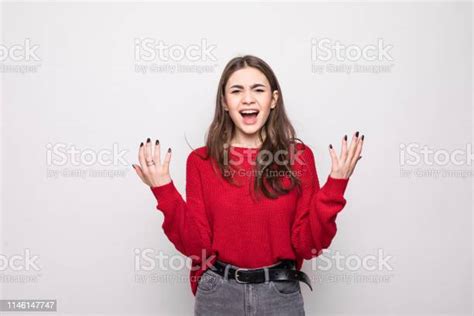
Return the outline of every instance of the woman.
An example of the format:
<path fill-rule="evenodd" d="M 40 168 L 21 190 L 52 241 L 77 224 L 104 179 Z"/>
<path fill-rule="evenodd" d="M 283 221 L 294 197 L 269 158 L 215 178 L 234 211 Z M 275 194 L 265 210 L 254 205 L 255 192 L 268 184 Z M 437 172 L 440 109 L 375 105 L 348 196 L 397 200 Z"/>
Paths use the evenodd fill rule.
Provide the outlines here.
<path fill-rule="evenodd" d="M 231 59 L 223 71 L 218 88 L 214 118 L 207 133 L 206 146 L 195 149 L 189 154 L 186 164 L 186 202 L 175 187 L 169 173 L 171 154 L 170 147 L 161 163 L 159 140 L 152 145 L 150 138 L 138 148 L 140 165 L 133 166 L 141 180 L 150 187 L 158 202 L 157 207 L 164 215 L 163 229 L 168 238 L 180 252 L 192 259 L 191 286 L 195 299 L 194 315 L 305 315 L 300 281 L 310 285 L 309 278 L 300 270 L 304 259 L 314 258 L 329 246 L 336 232 L 336 214 L 343 209 L 346 202 L 343 196 L 350 176 L 360 158 L 364 136 L 356 132 L 348 146 L 347 136 L 343 136 L 341 155 L 337 155 L 333 147 L 328 145 L 333 167 L 325 185 L 320 189 L 313 152 L 307 145 L 296 141 L 295 131 L 286 114 L 281 90 L 277 79 L 269 65 L 257 57 L 248 55 Z"/>

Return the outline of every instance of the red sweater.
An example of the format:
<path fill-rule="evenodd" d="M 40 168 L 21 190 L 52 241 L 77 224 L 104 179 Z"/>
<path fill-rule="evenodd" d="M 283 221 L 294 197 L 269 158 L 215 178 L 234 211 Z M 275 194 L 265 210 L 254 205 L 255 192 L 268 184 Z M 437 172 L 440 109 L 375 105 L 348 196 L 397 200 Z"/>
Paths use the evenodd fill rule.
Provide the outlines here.
<path fill-rule="evenodd" d="M 192 265 L 190 282 L 192 291 L 195 296 L 199 278 L 216 259 L 244 268 L 254 268 L 271 265 L 282 259 L 296 259 L 296 268 L 300 270 L 304 259 L 310 259 L 319 255 L 321 250 L 328 248 L 336 233 L 336 216 L 347 203 L 343 196 L 349 179 L 336 179 L 328 176 L 326 184 L 320 189 L 313 152 L 308 145 L 297 144 L 296 148 L 301 151 L 300 159 L 296 159 L 292 167 L 296 175 L 302 180 L 302 190 L 299 194 L 296 188 L 274 200 L 267 198 L 255 201 L 251 192 L 255 173 L 251 172 L 258 152 L 258 148 L 231 147 L 229 159 L 242 158 L 241 171 L 233 175 L 243 186 L 239 188 L 226 182 L 221 175 L 214 172 L 210 160 L 201 159 L 208 149 L 204 146 L 196 149 L 189 154 L 186 164 L 186 202 L 172 182 L 151 189 L 158 202 L 156 208 L 164 214 L 163 230 L 169 239 L 181 253 L 192 259 Z"/>

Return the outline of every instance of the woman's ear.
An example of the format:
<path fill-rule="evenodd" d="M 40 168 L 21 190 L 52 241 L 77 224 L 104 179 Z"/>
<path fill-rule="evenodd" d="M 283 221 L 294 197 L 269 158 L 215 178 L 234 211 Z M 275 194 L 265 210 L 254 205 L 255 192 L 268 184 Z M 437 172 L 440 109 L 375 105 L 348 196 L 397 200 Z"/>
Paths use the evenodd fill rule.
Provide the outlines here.
<path fill-rule="evenodd" d="M 279 91 L 278 90 L 274 90 L 273 92 L 272 99 L 271 109 L 274 109 L 276 106 L 279 95 Z"/>
<path fill-rule="evenodd" d="M 224 96 L 221 96 L 221 104 L 225 111 L 226 111 L 230 110 L 227 108 L 227 104 L 226 104 Z"/>

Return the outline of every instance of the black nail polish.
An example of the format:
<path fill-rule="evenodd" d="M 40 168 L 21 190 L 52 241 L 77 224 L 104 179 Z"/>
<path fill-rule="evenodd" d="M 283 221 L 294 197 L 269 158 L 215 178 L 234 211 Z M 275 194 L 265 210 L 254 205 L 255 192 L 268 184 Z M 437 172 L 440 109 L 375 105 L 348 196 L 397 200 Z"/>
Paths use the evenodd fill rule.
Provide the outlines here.
<path fill-rule="evenodd" d="M 355 134 L 356 138 L 357 137 L 359 136 L 359 132 L 358 130 Z"/>
<path fill-rule="evenodd" d="M 148 143 L 152 140 L 150 138 L 147 138 L 147 143 Z"/>
<path fill-rule="evenodd" d="M 155 145 L 158 145 L 159 144 L 159 140 L 157 139 L 155 143 Z"/>
<path fill-rule="evenodd" d="M 143 142 L 141 142 L 140 147 L 142 147 L 144 145 Z"/>
<path fill-rule="evenodd" d="M 136 169 L 135 168 L 134 163 L 133 165 L 132 163 L 132 168 Z"/>
<path fill-rule="evenodd" d="M 361 139 L 364 140 L 364 136 L 366 135 L 362 135 Z"/>
<path fill-rule="evenodd" d="M 333 149 L 332 144 L 330 144 L 329 147 L 330 148 L 332 149 L 332 147 Z"/>
<path fill-rule="evenodd" d="M 171 152 L 171 148 L 168 148 L 168 152 L 170 153 Z"/>
<path fill-rule="evenodd" d="M 344 138 L 345 141 L 347 141 L 347 135 L 345 135 Z"/>

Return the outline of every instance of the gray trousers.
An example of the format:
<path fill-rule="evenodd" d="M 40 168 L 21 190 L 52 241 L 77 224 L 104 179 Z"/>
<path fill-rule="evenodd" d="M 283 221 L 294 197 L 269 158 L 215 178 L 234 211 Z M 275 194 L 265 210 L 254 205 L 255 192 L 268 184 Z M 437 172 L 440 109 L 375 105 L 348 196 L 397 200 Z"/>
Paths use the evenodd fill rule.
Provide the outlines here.
<path fill-rule="evenodd" d="M 209 269 L 203 274 L 199 281 L 195 298 L 194 313 L 195 316 L 224 315 L 240 315 L 244 316 L 259 315 L 289 315 L 294 316 L 301 315 L 305 315 L 304 304 L 299 281 L 267 281 L 264 283 L 238 283 L 236 280 L 227 278 L 229 266 L 227 266 L 224 277 Z"/>

